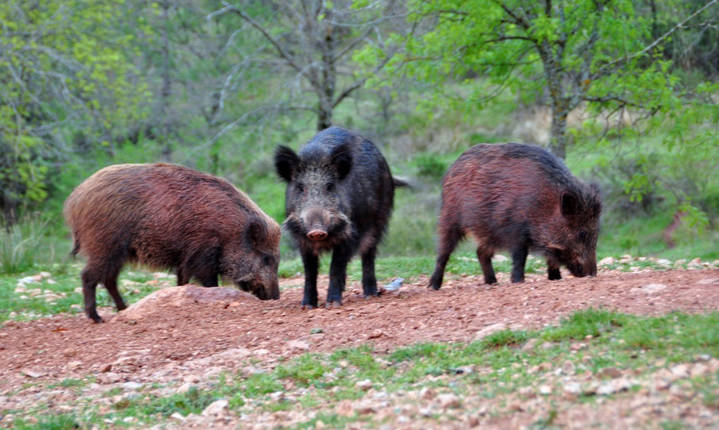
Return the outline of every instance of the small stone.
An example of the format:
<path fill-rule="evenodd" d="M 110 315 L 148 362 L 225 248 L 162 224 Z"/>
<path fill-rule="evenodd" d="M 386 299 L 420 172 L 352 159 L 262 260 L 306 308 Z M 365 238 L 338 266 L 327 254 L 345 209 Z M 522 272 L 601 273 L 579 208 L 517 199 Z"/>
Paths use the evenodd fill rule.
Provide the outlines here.
<path fill-rule="evenodd" d="M 647 294 L 653 294 L 663 290 L 667 288 L 668 287 L 664 284 L 655 283 L 652 283 L 645 285 L 637 289 L 631 289 L 633 290 L 637 290 Z"/>
<path fill-rule="evenodd" d="M 538 392 L 543 395 L 548 395 L 552 393 L 552 387 L 548 385 L 542 385 L 538 387 Z"/>
<path fill-rule="evenodd" d="M 72 370 L 76 370 L 80 368 L 80 366 L 81 368 L 83 363 L 80 361 L 72 361 L 67 364 L 68 369 Z"/>
<path fill-rule="evenodd" d="M 202 412 L 202 416 L 216 416 L 225 415 L 228 411 L 228 401 L 225 399 L 220 399 L 213 402 L 205 408 Z"/>
<path fill-rule="evenodd" d="M 185 421 L 185 417 L 181 414 L 179 412 L 175 412 L 169 417 L 171 418 L 178 421 L 183 422 Z"/>
<path fill-rule="evenodd" d="M 502 330 L 506 330 L 508 327 L 506 323 L 494 323 L 496 324 L 489 325 L 485 327 L 478 331 L 475 335 L 474 340 L 480 340 L 485 337 L 489 335 Z"/>
<path fill-rule="evenodd" d="M 687 378 L 690 376 L 689 371 L 689 366 L 686 364 L 678 364 L 670 369 L 671 372 L 674 377 L 678 379 L 681 378 Z"/>
<path fill-rule="evenodd" d="M 177 389 L 177 393 L 179 394 L 183 394 L 188 392 L 195 386 L 191 383 L 187 382 L 185 382 Z"/>
<path fill-rule="evenodd" d="M 565 392 L 578 395 L 582 392 L 581 385 L 580 383 L 573 381 L 564 384 L 563 388 Z"/>
<path fill-rule="evenodd" d="M 375 329 L 368 335 L 368 339 L 375 339 L 383 336 L 384 334 L 383 330 Z"/>
<path fill-rule="evenodd" d="M 436 397 L 436 393 L 433 389 L 428 387 L 425 387 L 420 390 L 419 395 L 421 399 L 427 400 L 431 400 L 435 398 Z"/>
<path fill-rule="evenodd" d="M 112 364 L 111 363 L 107 363 L 109 364 L 104 365 L 100 370 L 101 373 L 105 373 L 109 372 L 112 368 Z"/>
<path fill-rule="evenodd" d="M 303 351 L 307 351 L 311 348 L 310 347 L 309 343 L 304 341 L 298 340 L 293 340 L 289 342 L 288 341 L 287 346 L 292 350 Z"/>
<path fill-rule="evenodd" d="M 450 408 L 457 408 L 461 406 L 461 401 L 459 397 L 453 394 L 449 393 L 444 393 L 437 396 L 437 400 L 440 406 L 445 409 Z"/>
<path fill-rule="evenodd" d="M 366 380 L 358 381 L 355 385 L 355 387 L 363 391 L 367 391 L 373 387 L 373 384 L 371 380 L 367 379 L 364 379 Z"/>
<path fill-rule="evenodd" d="M 621 377 L 622 376 L 622 372 L 618 369 L 614 367 L 607 367 L 609 368 L 604 368 L 599 371 L 598 374 L 600 377 L 607 378 L 612 378 L 612 379 Z"/>
<path fill-rule="evenodd" d="M 525 344 L 521 349 L 524 351 L 530 351 L 536 347 L 539 344 L 540 340 L 539 338 L 533 338 L 529 340 L 525 343 Z"/>
<path fill-rule="evenodd" d="M 142 387 L 144 385 L 142 384 L 137 382 L 129 381 L 131 382 L 126 382 L 122 384 L 121 385 L 122 388 L 127 391 L 133 391 L 138 389 Z"/>
<path fill-rule="evenodd" d="M 362 415 L 370 414 L 376 412 L 376 409 L 374 405 L 368 401 L 362 401 L 356 403 L 352 405 L 352 409 L 353 409 L 355 413 Z"/>
<path fill-rule="evenodd" d="M 614 264 L 616 260 L 613 257 L 609 256 L 600 260 L 598 264 L 600 266 L 606 266 Z"/>
<path fill-rule="evenodd" d="M 24 375 L 31 378 L 37 378 L 41 377 L 45 375 L 45 372 L 28 369 L 24 369 L 20 372 Z"/>
<path fill-rule="evenodd" d="M 352 403 L 350 400 L 343 400 L 338 403 L 336 407 L 336 411 L 338 415 L 348 417 L 353 415 L 354 411 Z"/>
<path fill-rule="evenodd" d="M 567 360 L 562 366 L 562 371 L 566 374 L 570 375 L 574 374 L 575 370 L 575 366 L 572 362 Z"/>

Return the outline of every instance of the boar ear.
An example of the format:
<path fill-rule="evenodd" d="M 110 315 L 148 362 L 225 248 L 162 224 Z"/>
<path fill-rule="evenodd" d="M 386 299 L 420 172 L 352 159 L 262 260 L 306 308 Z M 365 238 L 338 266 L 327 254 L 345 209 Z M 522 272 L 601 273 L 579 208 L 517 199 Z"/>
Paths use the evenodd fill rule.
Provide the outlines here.
<path fill-rule="evenodd" d="M 266 235 L 265 233 L 266 229 L 264 224 L 259 220 L 254 218 L 249 221 L 247 229 L 247 237 L 248 241 L 253 249 L 257 248 L 265 239 Z"/>
<path fill-rule="evenodd" d="M 576 195 L 570 192 L 562 193 L 561 200 L 561 211 L 562 215 L 566 218 L 572 217 L 576 215 L 580 212 L 580 203 Z"/>
<path fill-rule="evenodd" d="M 279 176 L 286 182 L 291 182 L 294 173 L 299 165 L 300 161 L 298 156 L 291 148 L 284 146 L 279 146 L 275 152 L 274 159 L 275 168 Z"/>
<path fill-rule="evenodd" d="M 349 146 L 345 144 L 335 147 L 331 155 L 332 165 L 335 166 L 338 175 L 338 179 L 341 180 L 345 178 L 349 173 L 352 167 L 353 160 L 351 152 Z"/>

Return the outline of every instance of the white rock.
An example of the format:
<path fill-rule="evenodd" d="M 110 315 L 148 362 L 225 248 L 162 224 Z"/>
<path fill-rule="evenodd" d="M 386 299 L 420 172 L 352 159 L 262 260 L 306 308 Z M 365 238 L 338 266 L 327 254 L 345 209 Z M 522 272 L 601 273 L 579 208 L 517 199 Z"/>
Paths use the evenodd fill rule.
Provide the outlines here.
<path fill-rule="evenodd" d="M 474 340 L 480 340 L 485 337 L 496 332 L 507 329 L 508 325 L 505 323 L 496 323 L 485 327 L 478 331 L 475 336 Z"/>
<path fill-rule="evenodd" d="M 670 260 L 666 259 L 657 259 L 656 262 L 659 265 L 666 267 L 670 267 L 672 264 L 672 262 Z"/>
<path fill-rule="evenodd" d="M 442 408 L 457 408 L 461 406 L 461 401 L 459 397 L 454 394 L 448 393 L 444 393 L 437 396 L 437 401 Z"/>
<path fill-rule="evenodd" d="M 142 384 L 137 382 L 129 381 L 131 382 L 126 382 L 122 384 L 121 385 L 122 388 L 127 391 L 133 391 L 138 389 L 142 387 L 144 385 Z"/>
<path fill-rule="evenodd" d="M 287 343 L 287 345 L 290 349 L 295 350 L 303 351 L 307 351 L 311 348 L 310 347 L 309 343 L 304 341 L 298 340 L 292 340 Z"/>
<path fill-rule="evenodd" d="M 493 261 L 499 263 L 509 261 L 509 258 L 506 256 L 502 254 L 498 254 L 493 257 Z"/>
<path fill-rule="evenodd" d="M 373 384 L 371 380 L 367 379 L 364 379 L 366 380 L 358 381 L 355 385 L 355 387 L 363 391 L 367 391 L 373 387 Z"/>
<path fill-rule="evenodd" d="M 631 289 L 632 292 L 642 292 L 646 294 L 653 294 L 663 290 L 667 288 L 667 285 L 663 284 L 655 283 L 650 283 L 652 284 L 647 284 L 641 287 Z"/>
<path fill-rule="evenodd" d="M 189 382 L 185 382 L 177 389 L 177 393 L 182 394 L 189 392 L 194 386 L 193 384 Z"/>
<path fill-rule="evenodd" d="M 538 389 L 539 393 L 543 395 L 548 395 L 552 393 L 552 387 L 548 385 L 541 385 Z"/>
<path fill-rule="evenodd" d="M 228 401 L 225 399 L 220 399 L 215 401 L 209 405 L 203 410 L 202 415 L 205 416 L 218 416 L 226 414 L 228 411 Z"/>
<path fill-rule="evenodd" d="M 599 261 L 598 265 L 603 266 L 611 265 L 615 263 L 616 261 L 613 257 L 609 256 L 604 258 Z"/>
<path fill-rule="evenodd" d="M 563 388 L 565 392 L 572 394 L 580 394 L 582 390 L 581 389 L 581 384 L 577 382 L 573 381 L 565 383 L 565 384 Z"/>

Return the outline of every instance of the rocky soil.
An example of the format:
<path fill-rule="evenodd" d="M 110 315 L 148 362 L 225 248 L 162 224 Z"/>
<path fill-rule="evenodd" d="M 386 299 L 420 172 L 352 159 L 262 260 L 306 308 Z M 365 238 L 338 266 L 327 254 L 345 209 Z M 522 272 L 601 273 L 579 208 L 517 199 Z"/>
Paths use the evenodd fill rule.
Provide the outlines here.
<path fill-rule="evenodd" d="M 399 289 L 369 300 L 362 297 L 359 283 L 349 284 L 342 308 L 301 310 L 302 278 L 283 279 L 281 300 L 262 302 L 247 294 L 206 290 L 197 287 L 162 289 L 163 300 L 150 297 L 118 315 L 110 307 L 99 311 L 107 323 L 94 324 L 81 315 L 62 315 L 25 322 L 7 321 L 0 330 L 0 411 L 24 409 L 41 400 L 58 412 L 71 411 L 82 398 L 86 402 L 110 392 L 116 397 L 155 385 L 161 394 L 168 395 L 188 388 L 188 384 L 201 385 L 225 372 L 249 373 L 270 369 L 289 358 L 308 352 L 323 352 L 369 344 L 378 355 L 416 342 L 468 342 L 504 328 L 538 328 L 555 323 L 574 311 L 594 307 L 641 315 L 658 315 L 673 311 L 703 313 L 719 310 L 719 269 L 622 272 L 602 270 L 597 278 L 571 278 L 551 282 L 538 275 L 530 275 L 524 284 L 510 284 L 506 274 L 500 274 L 500 284 L 491 288 L 482 284 L 481 276 L 449 277 L 440 291 L 427 290 L 424 276 L 410 280 Z M 379 394 L 368 387 L 365 401 L 378 405 L 362 411 L 362 401 L 337 405 L 350 413 L 389 414 L 393 428 L 439 427 L 460 428 L 475 425 L 500 427 L 525 425 L 546 411 L 531 406 L 547 392 L 559 390 L 574 398 L 584 390 L 607 390 L 611 393 L 636 388 L 629 402 L 610 399 L 598 406 L 575 409 L 562 415 L 558 422 L 570 428 L 597 422 L 609 427 L 625 427 L 644 414 L 649 420 L 656 409 L 665 410 L 669 419 L 694 414 L 697 427 L 719 424 L 718 412 L 686 400 L 671 408 L 668 399 L 682 395 L 682 389 L 668 390 L 674 380 L 692 376 L 692 372 L 717 373 L 719 364 L 715 357 L 705 357 L 699 369 L 689 357 L 687 368 L 637 380 L 626 374 L 616 374 L 616 387 L 604 387 L 588 379 L 549 377 L 545 387 L 511 395 L 517 409 L 512 422 L 493 422 L 492 416 L 462 414 L 461 410 L 486 411 L 497 400 L 474 397 L 465 399 L 439 398 L 442 393 L 412 392 L 380 396 L 379 403 L 372 399 Z M 215 404 L 209 413 L 188 420 L 180 416 L 174 425 L 204 427 L 210 421 L 216 426 L 235 427 L 240 420 L 267 427 L 301 421 L 286 411 L 241 418 L 226 412 L 226 404 Z M 94 374 L 96 381 L 83 390 L 58 387 L 57 382 L 71 378 L 84 378 Z M 436 407 L 456 411 L 448 421 L 432 419 Z M 656 391 L 657 381 L 669 381 L 665 391 Z M 327 277 L 320 279 L 321 297 L 326 293 Z M 600 416 L 611 411 L 612 422 Z"/>

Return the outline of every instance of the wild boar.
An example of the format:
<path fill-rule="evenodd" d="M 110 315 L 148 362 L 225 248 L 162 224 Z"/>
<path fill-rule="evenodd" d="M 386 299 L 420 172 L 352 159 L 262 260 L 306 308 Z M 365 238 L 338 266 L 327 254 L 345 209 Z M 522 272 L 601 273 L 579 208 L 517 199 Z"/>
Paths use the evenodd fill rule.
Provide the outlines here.
<path fill-rule="evenodd" d="M 279 299 L 278 278 L 280 227 L 245 194 L 223 179 L 178 165 L 164 164 L 121 164 L 103 168 L 81 183 L 68 197 L 64 206 L 64 215 L 74 238 L 73 256 L 80 252 L 88 258 L 81 275 L 86 316 L 96 322 L 102 321 L 96 310 L 96 285 L 102 283 L 113 299 L 118 310 L 126 307 L 117 287 L 118 274 L 125 263 L 136 262 L 160 269 L 176 270 L 178 285 L 184 285 L 194 278 L 206 287 L 217 286 L 219 274 L 262 299 Z"/>
<path fill-rule="evenodd" d="M 441 209 L 438 224 L 438 255 L 435 269 L 429 285 L 436 290 L 441 287 L 446 263 L 459 241 L 469 234 L 477 243 L 477 255 L 487 284 L 497 283 L 491 259 L 497 249 L 509 249 L 513 262 L 511 277 L 512 282 L 523 282 L 526 257 L 531 249 L 546 256 L 549 280 L 561 279 L 560 265 L 565 265 L 574 276 L 596 275 L 596 248 L 601 208 L 598 186 L 586 185 L 573 176 L 561 160 L 539 147 L 521 144 L 478 144 L 464 152 L 448 170 L 443 180 Z"/>
<path fill-rule="evenodd" d="M 297 153 L 285 146 L 279 146 L 275 154 L 275 166 L 278 174 L 287 183 L 286 194 L 286 216 L 285 227 L 291 234 L 301 253 L 305 272 L 303 307 L 314 307 L 318 305 L 317 288 L 318 258 L 321 253 L 331 250 L 330 282 L 326 305 L 341 304 L 346 278 L 346 266 L 355 253 L 360 253 L 362 260 L 362 276 L 363 292 L 366 297 L 377 295 L 377 283 L 375 275 L 375 261 L 377 246 L 386 230 L 392 210 L 395 187 L 407 184 L 392 177 L 389 166 L 376 146 L 369 140 L 353 132 L 337 127 L 331 127 L 320 132 Z"/>

